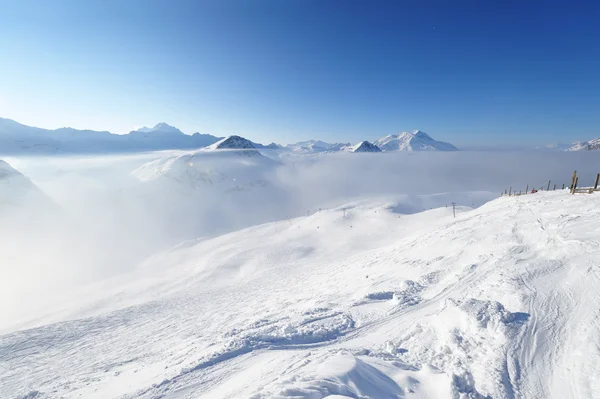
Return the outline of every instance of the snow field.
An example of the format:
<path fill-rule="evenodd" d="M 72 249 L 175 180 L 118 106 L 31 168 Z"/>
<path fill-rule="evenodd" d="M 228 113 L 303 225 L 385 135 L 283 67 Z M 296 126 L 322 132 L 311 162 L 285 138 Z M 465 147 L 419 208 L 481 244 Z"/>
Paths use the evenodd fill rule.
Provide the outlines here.
<path fill-rule="evenodd" d="M 455 219 L 450 208 L 438 208 L 411 215 L 399 214 L 402 204 L 374 200 L 364 201 L 294 219 L 261 225 L 213 238 L 184 243 L 170 251 L 151 257 L 132 274 L 88 287 L 78 300 L 54 315 L 30 321 L 30 328 L 0 336 L 0 397 L 170 398 L 223 397 L 275 398 L 280 397 L 425 398 L 600 398 L 600 322 L 600 228 L 600 197 L 595 195 L 575 196 L 559 191 L 494 200 L 475 210 L 459 207 Z"/>

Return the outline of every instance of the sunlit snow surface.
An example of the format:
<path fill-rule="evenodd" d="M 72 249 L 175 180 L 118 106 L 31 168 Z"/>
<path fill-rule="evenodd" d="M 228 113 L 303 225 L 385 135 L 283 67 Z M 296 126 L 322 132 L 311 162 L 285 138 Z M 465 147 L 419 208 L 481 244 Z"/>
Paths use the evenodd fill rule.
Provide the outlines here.
<path fill-rule="evenodd" d="M 297 218 L 261 225 L 209 239 L 187 241 L 172 250 L 154 255 L 131 273 L 88 287 L 62 309 L 30 323 L 37 327 L 0 335 L 0 396 L 10 398 L 197 398 L 349 397 L 354 398 L 539 398 L 598 397 L 600 388 L 599 317 L 600 301 L 600 195 L 571 195 L 562 191 L 500 198 L 473 210 L 459 206 L 455 219 L 449 206 L 408 215 L 400 213 L 402 200 L 382 199 L 363 200 Z"/>

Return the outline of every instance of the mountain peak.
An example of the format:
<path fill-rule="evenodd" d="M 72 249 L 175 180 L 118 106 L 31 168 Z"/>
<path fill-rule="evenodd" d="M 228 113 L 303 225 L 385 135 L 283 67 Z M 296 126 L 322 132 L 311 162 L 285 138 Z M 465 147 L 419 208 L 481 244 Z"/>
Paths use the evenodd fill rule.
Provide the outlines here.
<path fill-rule="evenodd" d="M 347 147 L 347 151 L 356 153 L 359 152 L 381 152 L 381 149 L 368 141 L 363 141 L 351 147 Z"/>
<path fill-rule="evenodd" d="M 418 130 L 415 130 L 411 133 L 416 137 L 428 139 L 432 139 L 428 134 L 422 131 Z"/>
<path fill-rule="evenodd" d="M 179 129 L 164 122 L 159 122 L 161 123 L 156 124 L 153 128 L 145 127 L 140 128 L 136 130 L 137 132 L 148 133 L 154 132 L 167 133 L 182 133 Z"/>
<path fill-rule="evenodd" d="M 411 133 L 407 132 L 403 132 L 399 134 L 386 136 L 375 141 L 374 144 L 382 150 L 387 151 L 454 151 L 458 150 L 452 144 L 435 140 L 426 133 L 419 130 L 416 130 Z"/>
<path fill-rule="evenodd" d="M 256 150 L 256 148 L 251 141 L 237 135 L 233 135 L 220 140 L 206 148 L 214 150 L 219 149 L 237 149 L 252 150 Z"/>
<path fill-rule="evenodd" d="M 160 122 L 154 126 L 153 130 L 178 130 L 178 129 L 164 122 Z"/>

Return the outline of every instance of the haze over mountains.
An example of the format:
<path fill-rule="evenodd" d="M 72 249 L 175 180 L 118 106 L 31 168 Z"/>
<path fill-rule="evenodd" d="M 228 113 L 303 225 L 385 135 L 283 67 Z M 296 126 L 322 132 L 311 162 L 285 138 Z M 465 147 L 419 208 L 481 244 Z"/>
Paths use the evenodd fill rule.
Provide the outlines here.
<path fill-rule="evenodd" d="M 182 149 L 197 149 L 210 146 L 225 138 L 212 135 L 196 133 L 189 135 L 175 127 L 163 122 L 153 127 L 143 127 L 123 135 L 114 134 L 107 131 L 79 130 L 72 128 L 62 128 L 53 130 L 27 126 L 9 119 L 0 118 L 0 154 L 28 154 L 81 153 L 85 154 L 96 153 L 112 153 Z M 390 135 L 379 139 L 375 142 L 362 141 L 357 144 L 347 143 L 329 143 L 318 140 L 310 140 L 284 146 L 273 142 L 267 145 L 248 141 L 257 149 L 288 151 L 292 153 L 318 153 L 344 151 L 351 152 L 410 151 L 455 151 L 456 147 L 451 144 L 435 140 L 421 130 L 410 133 L 402 133 L 398 135 Z"/>

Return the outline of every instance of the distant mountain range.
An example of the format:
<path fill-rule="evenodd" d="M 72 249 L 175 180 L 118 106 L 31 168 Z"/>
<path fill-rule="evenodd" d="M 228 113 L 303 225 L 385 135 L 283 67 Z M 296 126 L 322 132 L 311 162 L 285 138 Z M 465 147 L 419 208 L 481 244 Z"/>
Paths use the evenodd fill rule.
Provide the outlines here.
<path fill-rule="evenodd" d="M 549 144 L 542 147 L 533 147 L 537 150 L 562 151 L 566 151 L 570 152 L 575 151 L 589 151 L 600 150 L 600 138 L 587 141 L 579 141 L 568 144 L 563 143 L 559 143 Z"/>
<path fill-rule="evenodd" d="M 189 135 L 174 127 L 163 122 L 153 127 L 143 127 L 123 135 L 114 134 L 107 131 L 79 130 L 72 128 L 63 128 L 52 130 L 27 126 L 9 119 L 0 118 L 0 154 L 9 155 L 14 154 L 107 153 L 183 149 L 198 149 L 210 146 L 227 139 L 230 146 L 234 136 L 227 138 L 197 133 Z M 348 143 L 328 143 L 317 140 L 310 140 L 284 146 L 274 143 L 265 145 L 240 138 L 248 142 L 256 149 L 287 151 L 294 153 L 320 153 L 344 151 L 349 152 L 412 151 L 457 151 L 452 144 L 435 140 L 421 130 L 410 133 L 406 132 L 381 138 L 373 142 L 363 141 L 355 145 Z"/>
<path fill-rule="evenodd" d="M 152 128 L 145 127 L 123 135 L 114 134 L 106 131 L 81 130 L 70 128 L 63 128 L 52 130 L 26 126 L 12 120 L 0 118 L 0 154 L 29 154 L 52 153 L 84 153 L 127 152 L 174 149 L 191 149 L 204 147 L 212 144 L 223 138 L 205 134 L 195 133 L 191 135 L 185 134 L 178 129 L 165 123 L 160 123 Z"/>

